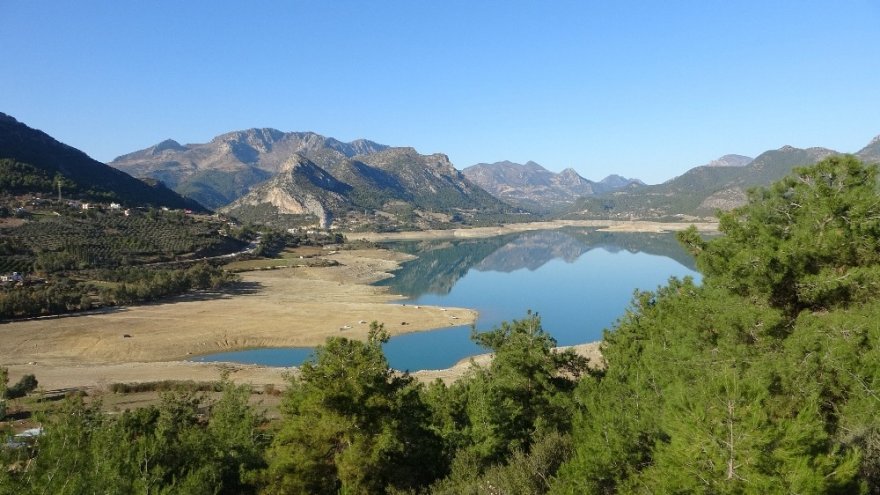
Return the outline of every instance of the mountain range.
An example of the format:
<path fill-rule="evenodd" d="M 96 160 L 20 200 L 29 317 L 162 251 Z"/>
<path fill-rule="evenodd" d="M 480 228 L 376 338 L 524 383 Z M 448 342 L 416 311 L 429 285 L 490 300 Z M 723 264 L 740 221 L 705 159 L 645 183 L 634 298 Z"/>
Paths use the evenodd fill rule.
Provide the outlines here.
<path fill-rule="evenodd" d="M 42 131 L 31 128 L 8 115 L 0 112 L 0 183 L 4 192 L 21 193 L 34 193 L 55 195 L 60 180 L 63 196 L 99 201 L 113 201 L 132 206 L 150 205 L 184 209 L 205 210 L 200 204 L 179 195 L 154 179 L 139 180 L 123 172 L 91 158 L 81 151 L 58 141 Z"/>
<path fill-rule="evenodd" d="M 766 151 L 752 160 L 740 155 L 726 155 L 705 165 L 693 168 L 681 175 L 660 184 L 645 186 L 635 191 L 622 190 L 595 196 L 580 198 L 564 217 L 569 218 L 598 218 L 689 219 L 711 217 L 718 210 L 728 210 L 746 204 L 748 189 L 758 186 L 765 186 L 789 174 L 795 167 L 811 165 L 827 157 L 842 153 L 827 148 L 815 147 L 803 149 L 786 145 L 776 150 Z M 870 163 L 880 162 L 880 135 L 854 155 L 861 160 Z"/>
<path fill-rule="evenodd" d="M 127 172 L 161 180 L 177 191 L 245 221 L 261 221 L 283 226 L 316 220 L 324 227 L 336 223 L 349 228 L 419 228 L 474 221 L 485 216 L 510 214 L 517 211 L 472 183 L 453 167 L 447 156 L 442 154 L 423 155 L 408 147 L 392 147 L 365 140 L 346 143 L 310 132 L 283 132 L 273 129 L 250 129 L 219 135 L 208 143 L 183 145 L 171 140 L 116 158 L 111 165 Z"/>
<path fill-rule="evenodd" d="M 496 197 L 514 205 L 536 212 L 549 212 L 563 208 L 582 196 L 589 196 L 642 186 L 645 184 L 637 179 L 627 179 L 618 175 L 611 175 L 598 182 L 585 179 L 572 169 L 568 168 L 559 173 L 554 173 L 532 161 L 522 164 L 505 161 L 490 163 L 481 163 L 462 169 L 463 175 Z"/>
<path fill-rule="evenodd" d="M 146 176 L 163 181 L 169 187 L 198 201 L 204 205 L 213 208 L 226 205 L 247 193 L 252 186 L 268 179 L 280 172 L 292 155 L 297 154 L 310 160 L 319 166 L 326 166 L 359 155 L 364 155 L 384 150 L 389 147 L 365 140 L 361 140 L 345 143 L 310 132 L 285 132 L 265 128 L 230 132 L 217 136 L 207 143 L 182 145 L 176 141 L 168 139 L 151 147 L 120 156 L 113 160 L 109 165 L 136 176 Z"/>
<path fill-rule="evenodd" d="M 0 112 L 0 184 L 5 192 L 55 193 L 60 179 L 65 196 L 142 205 L 202 209 L 196 201 L 249 221 L 286 225 L 314 223 L 373 230 L 437 227 L 530 218 L 526 211 L 567 218 L 695 219 L 744 204 L 748 188 L 766 185 L 790 173 L 794 167 L 809 165 L 840 152 L 818 147 L 802 149 L 789 146 L 764 152 L 753 159 L 740 155 L 726 155 L 660 184 L 649 185 L 613 174 L 598 182 L 587 180 L 570 168 L 556 174 L 533 162 L 519 164 L 508 161 L 476 164 L 459 172 L 444 154 L 423 155 L 409 147 L 393 147 L 362 139 L 347 143 L 311 132 L 283 132 L 273 129 L 252 129 L 221 134 L 207 143 L 182 145 L 169 139 L 148 148 L 118 157 L 108 166 Z M 854 155 L 862 161 L 880 163 L 880 135 Z"/>

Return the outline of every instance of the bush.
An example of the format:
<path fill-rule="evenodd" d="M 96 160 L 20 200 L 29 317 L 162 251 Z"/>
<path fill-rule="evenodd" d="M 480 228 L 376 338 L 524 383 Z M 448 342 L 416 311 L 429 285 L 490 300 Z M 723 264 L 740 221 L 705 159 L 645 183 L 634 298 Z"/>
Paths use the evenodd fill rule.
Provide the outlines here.
<path fill-rule="evenodd" d="M 37 388 L 38 384 L 36 377 L 32 373 L 24 376 L 16 384 L 6 390 L 5 395 L 7 399 L 14 399 L 23 397 Z"/>
<path fill-rule="evenodd" d="M 218 382 L 198 382 L 190 380 L 183 381 L 171 380 L 135 383 L 114 383 L 109 386 L 109 390 L 114 393 L 119 393 L 123 394 L 128 393 L 151 392 L 161 391 L 190 392 L 218 392 L 222 390 L 222 384 Z"/>

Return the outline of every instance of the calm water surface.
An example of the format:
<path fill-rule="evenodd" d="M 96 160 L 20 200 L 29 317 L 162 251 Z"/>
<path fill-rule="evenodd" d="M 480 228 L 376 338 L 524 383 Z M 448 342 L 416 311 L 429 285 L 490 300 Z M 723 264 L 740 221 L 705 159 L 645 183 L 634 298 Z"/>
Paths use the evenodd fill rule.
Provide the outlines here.
<path fill-rule="evenodd" d="M 391 292 L 407 296 L 406 304 L 469 307 L 479 311 L 478 331 L 490 330 L 502 321 L 523 318 L 528 310 L 539 313 L 544 328 L 563 346 L 601 340 L 603 329 L 608 328 L 624 313 L 636 289 L 649 290 L 666 283 L 670 276 L 699 278 L 691 259 L 669 234 L 605 233 L 592 230 L 574 229 L 527 233 L 484 239 L 399 243 L 387 246 L 418 255 L 418 259 L 405 264 L 392 278 L 382 282 Z M 470 327 L 452 327 L 395 337 L 384 347 L 392 368 L 406 370 L 436 369 L 449 367 L 460 359 L 486 351 L 470 342 Z M 210 355 L 196 359 L 200 361 L 227 361 L 278 366 L 298 365 L 309 357 L 311 349 L 259 349 Z"/>

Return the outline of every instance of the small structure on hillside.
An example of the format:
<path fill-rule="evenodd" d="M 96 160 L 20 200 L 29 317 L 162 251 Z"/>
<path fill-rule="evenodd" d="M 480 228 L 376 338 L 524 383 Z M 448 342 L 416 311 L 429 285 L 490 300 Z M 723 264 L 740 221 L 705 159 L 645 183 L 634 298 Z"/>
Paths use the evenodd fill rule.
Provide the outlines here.
<path fill-rule="evenodd" d="M 24 282 L 24 276 L 19 272 L 14 272 L 10 275 L 8 274 L 0 275 L 0 282 Z"/>

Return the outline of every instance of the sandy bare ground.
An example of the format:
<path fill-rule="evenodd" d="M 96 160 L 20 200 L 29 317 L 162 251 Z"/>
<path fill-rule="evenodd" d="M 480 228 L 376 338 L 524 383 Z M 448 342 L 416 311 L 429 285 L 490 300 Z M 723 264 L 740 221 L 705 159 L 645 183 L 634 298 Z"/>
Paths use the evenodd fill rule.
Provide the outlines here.
<path fill-rule="evenodd" d="M 473 369 L 477 367 L 485 368 L 490 365 L 494 355 L 492 354 L 482 354 L 461 360 L 452 367 L 447 369 L 437 370 L 424 370 L 411 373 L 417 380 L 426 383 L 432 382 L 439 379 L 446 383 L 452 382 L 467 375 Z M 589 343 L 566 347 L 560 347 L 557 349 L 572 349 L 578 354 L 587 358 L 590 368 L 599 368 L 604 367 L 605 363 L 600 351 L 601 342 Z"/>
<path fill-rule="evenodd" d="M 392 335 L 471 323 L 476 319 L 476 311 L 460 308 L 442 308 L 393 304 L 400 296 L 389 294 L 385 288 L 366 285 L 387 276 L 408 255 L 382 250 L 339 251 L 327 257 L 341 263 L 335 267 L 295 268 L 241 273 L 242 282 L 233 293 L 191 294 L 156 304 L 115 309 L 79 316 L 37 319 L 0 325 L 0 364 L 9 368 L 11 382 L 28 373 L 33 373 L 45 389 L 104 385 L 117 382 L 139 382 L 169 379 L 216 380 L 223 366 L 180 361 L 197 355 L 257 347 L 320 346 L 330 335 L 365 339 L 371 321 L 382 322 Z M 232 365 L 232 379 L 259 384 L 284 382 L 283 369 Z"/>
<path fill-rule="evenodd" d="M 601 230 L 624 232 L 652 232 L 656 233 L 673 232 L 684 230 L 693 225 L 701 232 L 717 232 L 718 226 L 716 222 L 675 223 L 642 221 L 590 220 L 558 220 L 554 221 L 507 224 L 496 227 L 482 227 L 444 230 L 433 230 L 390 233 L 352 233 L 347 236 L 352 239 L 363 239 L 371 242 L 405 240 L 422 240 L 456 238 L 481 238 L 520 232 L 558 229 L 568 227 L 576 227 L 597 228 Z"/>

